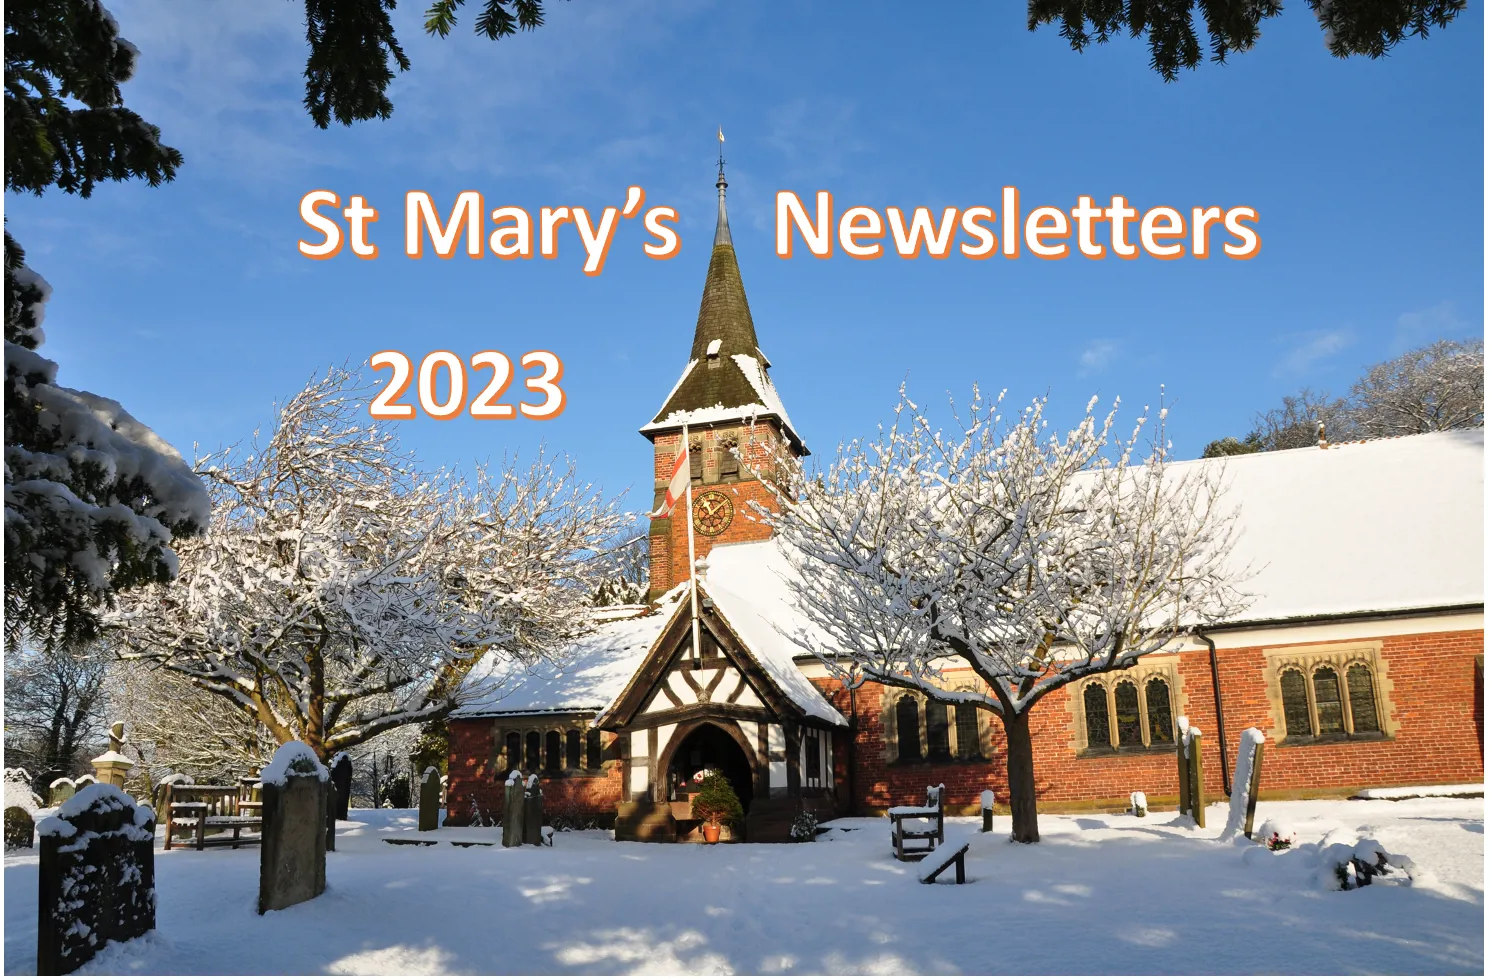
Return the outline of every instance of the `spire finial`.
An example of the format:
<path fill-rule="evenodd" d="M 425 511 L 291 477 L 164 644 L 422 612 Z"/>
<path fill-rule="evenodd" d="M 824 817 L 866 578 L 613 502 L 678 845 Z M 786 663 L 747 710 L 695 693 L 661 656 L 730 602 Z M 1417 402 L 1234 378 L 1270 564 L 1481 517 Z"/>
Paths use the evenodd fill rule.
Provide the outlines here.
<path fill-rule="evenodd" d="M 724 138 L 721 125 L 718 131 L 719 148 L 718 165 L 718 177 L 716 183 L 718 190 L 718 215 L 714 245 L 733 245 L 728 224 L 725 198 L 727 183 L 724 172 L 725 160 L 723 156 Z"/>

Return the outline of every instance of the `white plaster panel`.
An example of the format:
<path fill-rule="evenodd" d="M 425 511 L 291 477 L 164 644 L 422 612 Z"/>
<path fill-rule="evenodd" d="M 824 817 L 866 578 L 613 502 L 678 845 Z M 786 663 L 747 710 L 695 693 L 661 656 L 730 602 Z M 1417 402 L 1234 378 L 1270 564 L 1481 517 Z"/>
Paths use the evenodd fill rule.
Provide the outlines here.
<path fill-rule="evenodd" d="M 678 670 L 668 673 L 668 687 L 681 703 L 685 705 L 694 703 L 699 699 Z"/>
<path fill-rule="evenodd" d="M 768 726 L 767 739 L 770 762 L 769 767 L 769 784 L 772 789 L 788 786 L 787 765 L 785 754 L 786 746 L 784 729 L 781 725 L 773 724 Z"/>
<path fill-rule="evenodd" d="M 763 703 L 757 695 L 752 687 L 747 684 L 737 700 L 736 703 L 742 706 L 763 707 Z"/>
<path fill-rule="evenodd" d="M 676 728 L 676 724 L 667 724 L 657 728 L 655 734 L 656 754 L 660 757 L 661 752 L 665 750 L 673 733 Z"/>

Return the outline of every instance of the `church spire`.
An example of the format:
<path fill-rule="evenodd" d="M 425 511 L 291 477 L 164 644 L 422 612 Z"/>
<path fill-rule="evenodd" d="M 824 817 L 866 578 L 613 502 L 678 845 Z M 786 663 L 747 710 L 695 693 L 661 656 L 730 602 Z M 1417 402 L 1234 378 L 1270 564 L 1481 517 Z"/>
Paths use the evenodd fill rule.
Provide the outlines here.
<path fill-rule="evenodd" d="M 727 183 L 724 170 L 725 160 L 723 156 L 723 149 L 724 139 L 721 126 L 718 136 L 719 142 L 718 175 L 716 185 L 718 192 L 718 211 L 714 246 L 728 245 L 733 246 L 728 222 L 726 204 L 726 193 Z"/>
<path fill-rule="evenodd" d="M 792 427 L 769 376 L 770 362 L 760 350 L 728 225 L 722 132 L 721 128 L 717 179 L 718 209 L 716 230 L 687 366 L 661 410 L 641 431 L 646 434 L 677 428 L 686 422 L 692 425 L 715 425 L 754 418 L 774 418 L 796 451 L 805 456 L 807 450 Z"/>

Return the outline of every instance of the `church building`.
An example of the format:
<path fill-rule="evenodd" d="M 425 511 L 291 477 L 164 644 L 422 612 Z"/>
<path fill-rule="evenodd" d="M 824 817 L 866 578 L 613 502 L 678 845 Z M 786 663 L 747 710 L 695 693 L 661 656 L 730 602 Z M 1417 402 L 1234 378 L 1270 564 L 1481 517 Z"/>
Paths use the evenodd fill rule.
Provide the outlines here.
<path fill-rule="evenodd" d="M 715 237 L 688 360 L 658 413 L 639 430 L 651 444 L 657 510 L 688 432 L 692 505 L 651 521 L 649 604 L 598 609 L 596 628 L 550 664 L 510 676 L 490 657 L 471 671 L 467 701 L 450 719 L 448 822 L 458 825 L 499 813 L 507 772 L 540 773 L 549 821 L 614 826 L 618 840 L 699 840 L 687 800 L 694 775 L 707 767 L 727 776 L 747 811 L 737 835 L 756 842 L 786 841 L 796 815 L 870 814 L 923 799 L 927 785 L 945 784 L 951 809 L 972 813 L 986 788 L 1007 804 L 1003 736 L 998 720 L 965 704 L 954 708 L 872 682 L 848 691 L 822 665 L 812 623 L 794 606 L 790 564 L 750 505 L 771 502 L 761 478 L 781 452 L 809 455 L 773 383 L 753 322 L 729 229 L 721 163 Z M 1043 698 L 1030 717 L 1041 808 L 1122 808 L 1135 789 L 1159 807 L 1178 797 L 1174 721 L 1183 715 L 1202 730 L 1208 795 L 1228 793 L 1238 733 L 1257 726 L 1268 738 L 1263 797 L 1348 795 L 1363 788 L 1483 782 L 1483 430 L 1476 429 L 1232 457 L 1227 462 L 1228 504 L 1238 509 L 1237 565 L 1253 570 L 1245 588 L 1254 600 L 1240 619 L 1216 624 L 1131 668 L 1085 678 Z M 692 640 L 688 521 L 692 522 L 698 573 L 698 644 Z M 948 681 L 974 690 L 981 682 L 969 671 Z"/>

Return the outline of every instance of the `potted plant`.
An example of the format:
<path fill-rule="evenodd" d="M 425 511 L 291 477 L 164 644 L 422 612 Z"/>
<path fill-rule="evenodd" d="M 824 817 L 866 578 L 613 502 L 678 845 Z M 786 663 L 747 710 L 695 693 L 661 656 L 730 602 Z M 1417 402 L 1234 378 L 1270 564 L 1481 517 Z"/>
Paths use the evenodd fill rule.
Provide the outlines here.
<path fill-rule="evenodd" d="M 703 821 L 702 830 L 706 843 L 713 844 L 718 842 L 723 824 L 737 825 L 743 821 L 744 813 L 739 799 L 733 788 L 723 774 L 713 770 L 702 770 L 693 777 L 699 788 L 691 798 L 691 812 L 693 817 Z"/>

